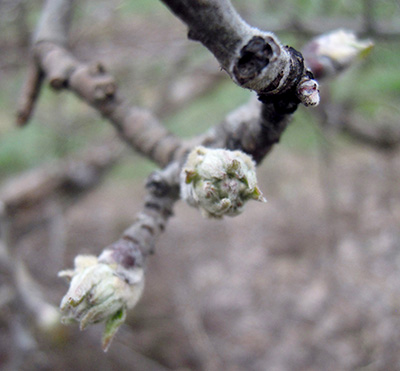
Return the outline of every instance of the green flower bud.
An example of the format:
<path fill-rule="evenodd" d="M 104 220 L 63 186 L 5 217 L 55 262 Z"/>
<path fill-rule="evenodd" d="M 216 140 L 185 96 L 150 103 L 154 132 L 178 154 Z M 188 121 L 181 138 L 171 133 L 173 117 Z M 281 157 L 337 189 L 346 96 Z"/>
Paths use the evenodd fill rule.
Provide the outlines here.
<path fill-rule="evenodd" d="M 218 218 L 224 215 L 234 216 L 242 212 L 243 208 L 245 202 L 252 199 L 264 202 L 266 201 L 258 187 L 257 182 L 254 161 L 247 155 L 240 151 L 233 151 L 221 149 L 211 149 L 199 146 L 190 153 L 181 173 L 181 197 L 188 203 L 193 206 L 200 207 L 205 216 Z"/>
<path fill-rule="evenodd" d="M 65 323 L 79 321 L 81 330 L 85 329 L 88 325 L 100 322 L 106 322 L 106 327 L 103 336 L 103 350 L 107 350 L 113 337 L 120 326 L 124 322 L 126 311 L 136 305 L 142 293 L 144 284 L 144 273 L 141 267 L 134 268 L 129 274 L 129 280 L 119 276 L 116 272 L 117 267 L 110 264 L 100 263 L 96 256 L 86 256 L 80 255 L 75 258 L 75 269 L 60 272 L 59 276 L 70 278 L 70 287 L 67 293 L 62 300 L 60 305 L 61 311 L 65 313 L 62 321 Z"/>

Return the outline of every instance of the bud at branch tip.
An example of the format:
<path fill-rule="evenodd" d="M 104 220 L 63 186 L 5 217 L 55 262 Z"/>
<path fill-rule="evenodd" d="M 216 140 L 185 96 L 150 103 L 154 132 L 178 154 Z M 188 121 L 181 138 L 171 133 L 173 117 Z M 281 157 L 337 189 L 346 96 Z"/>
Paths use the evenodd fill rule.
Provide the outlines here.
<path fill-rule="evenodd" d="M 80 322 L 80 329 L 83 330 L 89 325 L 101 322 L 105 322 L 105 329 L 103 335 L 103 350 L 106 351 L 118 329 L 124 321 L 126 316 L 126 310 L 135 306 L 142 294 L 144 283 L 144 273 L 142 267 L 133 267 L 129 273 L 129 281 L 116 272 L 117 264 L 109 264 L 99 261 L 97 257 L 89 255 L 78 255 L 75 259 L 75 269 L 60 272 L 58 276 L 65 277 L 70 280 L 70 286 L 68 291 L 61 301 L 60 308 L 64 315 L 62 319 L 62 323 Z"/>
<path fill-rule="evenodd" d="M 255 164 L 251 157 L 240 151 L 233 151 L 221 149 L 211 149 L 200 146 L 195 148 L 189 155 L 181 173 L 181 198 L 191 205 L 200 208 L 204 216 L 219 218 L 225 215 L 234 216 L 242 212 L 243 208 L 245 202 L 251 199 L 264 202 L 266 201 L 258 187 L 256 177 Z"/>

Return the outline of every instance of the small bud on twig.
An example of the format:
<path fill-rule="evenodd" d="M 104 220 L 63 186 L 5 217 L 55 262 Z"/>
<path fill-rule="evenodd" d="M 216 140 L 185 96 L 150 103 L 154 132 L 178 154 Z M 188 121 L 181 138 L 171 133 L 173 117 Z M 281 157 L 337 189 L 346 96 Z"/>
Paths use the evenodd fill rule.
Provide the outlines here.
<path fill-rule="evenodd" d="M 243 210 L 243 206 L 245 202 L 251 199 L 266 202 L 263 196 L 257 185 L 255 166 L 254 161 L 247 155 L 240 151 L 232 151 L 220 149 L 210 149 L 203 147 L 196 147 L 189 155 L 186 163 L 181 173 L 181 197 L 192 206 L 200 207 L 204 215 L 210 217 L 221 217 L 225 215 L 233 216 L 238 214 Z"/>
<path fill-rule="evenodd" d="M 130 273 L 129 280 L 119 276 L 116 272 L 117 265 L 113 265 L 99 262 L 96 256 L 90 256 L 78 255 L 75 259 L 75 269 L 60 272 L 58 276 L 65 277 L 71 280 L 69 290 L 62 300 L 60 305 L 61 311 L 65 313 L 62 319 L 64 323 L 79 321 L 81 330 L 85 329 L 88 325 L 100 322 L 106 322 L 105 330 L 103 334 L 103 351 L 107 350 L 115 334 L 125 319 L 127 309 L 134 307 L 138 301 L 142 293 L 144 284 L 144 273 L 142 267 L 134 267 Z"/>
<path fill-rule="evenodd" d="M 306 77 L 300 81 L 297 87 L 297 96 L 300 100 L 306 107 L 312 106 L 316 106 L 320 103 L 319 87 L 317 82 L 313 79 Z"/>

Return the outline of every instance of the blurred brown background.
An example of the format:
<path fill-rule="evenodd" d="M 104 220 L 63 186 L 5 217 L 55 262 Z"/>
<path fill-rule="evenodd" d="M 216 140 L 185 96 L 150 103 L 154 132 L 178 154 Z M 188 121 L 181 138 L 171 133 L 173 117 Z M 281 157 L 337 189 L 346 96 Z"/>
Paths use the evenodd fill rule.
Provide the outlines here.
<path fill-rule="evenodd" d="M 0 0 L 0 200 L 22 197 L 1 213 L 0 276 L 0 369 L 9 370 L 400 370 L 400 172 L 399 130 L 400 76 L 400 5 L 396 0 L 335 1 L 253 0 L 232 2 L 250 24 L 277 32 L 282 42 L 300 49 L 312 35 L 342 27 L 354 29 L 375 41 L 375 48 L 369 56 L 333 80 L 322 83 L 322 107 L 315 109 L 299 108 L 281 142 L 259 167 L 258 178 L 268 204 L 250 203 L 242 215 L 218 221 L 203 219 L 199 212 L 181 203 L 149 262 L 144 297 L 119 332 L 107 355 L 100 350 L 101 324 L 80 333 L 77 326 L 63 327 L 52 315 L 67 287 L 56 272 L 71 266 L 77 253 L 97 254 L 129 226 L 143 202 L 145 178 L 155 166 L 127 149 L 110 151 L 109 142 L 114 130 L 90 108 L 67 92 L 56 93 L 45 87 L 31 124 L 21 130 L 14 125 L 14 114 L 29 55 L 29 41 L 40 12 L 42 1 Z M 251 94 L 233 85 L 202 46 L 186 40 L 186 29 L 160 2 L 143 0 L 79 1 L 71 37 L 71 49 L 81 61 L 102 61 L 117 80 L 121 90 L 131 103 L 153 109 L 170 130 L 186 138 L 218 123 L 230 111 L 248 100 Z M 97 174 L 89 164 L 103 155 L 105 167 Z M 54 168 L 70 175 L 65 183 L 54 182 Z M 28 189 L 36 189 L 35 193 L 23 193 Z"/>

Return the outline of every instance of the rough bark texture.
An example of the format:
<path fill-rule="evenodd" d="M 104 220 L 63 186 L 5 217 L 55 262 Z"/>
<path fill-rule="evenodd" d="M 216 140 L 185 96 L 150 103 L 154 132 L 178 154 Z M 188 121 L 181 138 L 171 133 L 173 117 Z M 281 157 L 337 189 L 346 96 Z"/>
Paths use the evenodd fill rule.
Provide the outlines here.
<path fill-rule="evenodd" d="M 191 39 L 199 41 L 210 50 L 217 59 L 221 66 L 239 86 L 253 90 L 262 95 L 279 94 L 297 86 L 300 81 L 306 74 L 302 57 L 295 49 L 288 47 L 283 47 L 275 36 L 269 32 L 265 32 L 250 26 L 241 18 L 228 0 L 217 1 L 213 0 L 200 1 L 162 0 L 174 13 L 186 23 L 189 29 L 188 34 Z"/>

